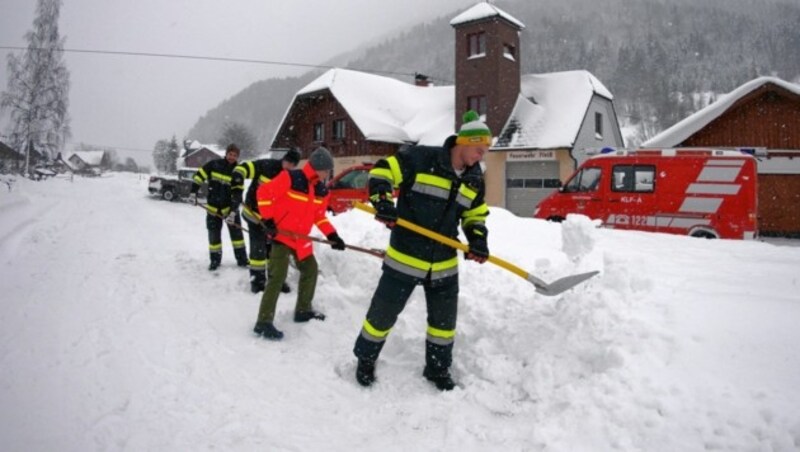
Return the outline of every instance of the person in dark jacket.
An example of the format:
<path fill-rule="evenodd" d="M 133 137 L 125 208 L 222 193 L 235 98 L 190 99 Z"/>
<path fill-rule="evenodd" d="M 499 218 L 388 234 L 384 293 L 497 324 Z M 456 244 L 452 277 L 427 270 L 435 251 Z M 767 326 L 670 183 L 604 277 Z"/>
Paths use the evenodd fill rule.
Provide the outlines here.
<path fill-rule="evenodd" d="M 319 147 L 310 155 L 308 161 L 301 170 L 290 170 L 279 173 L 275 178 L 259 187 L 257 193 L 258 206 L 267 235 L 274 240 L 268 265 L 268 280 L 262 299 L 254 332 L 267 339 L 280 340 L 284 335 L 273 324 L 277 301 L 287 274 L 290 257 L 294 258 L 300 274 L 294 316 L 294 322 L 306 322 L 312 319 L 324 321 L 325 315 L 313 309 L 312 305 L 318 273 L 318 265 L 313 253 L 312 242 L 306 237 L 314 225 L 330 240 L 332 249 L 345 250 L 346 245 L 326 216 L 330 195 L 325 184 L 333 169 L 333 158 L 327 149 Z"/>
<path fill-rule="evenodd" d="M 281 171 L 294 169 L 299 162 L 301 156 L 299 151 L 295 149 L 289 149 L 281 159 L 262 159 L 240 163 L 234 170 L 232 180 L 232 188 L 231 211 L 237 211 L 242 201 L 242 195 L 245 180 L 252 180 L 247 192 L 242 209 L 242 217 L 247 221 L 250 246 L 249 253 L 250 285 L 252 293 L 257 293 L 263 291 L 266 283 L 266 265 L 270 254 L 271 242 L 266 239 L 266 232 L 262 226 L 256 198 L 256 193 L 259 186 L 270 181 L 278 175 Z M 285 293 L 291 292 L 288 284 L 284 283 L 280 290 Z"/>
<path fill-rule="evenodd" d="M 208 230 L 210 261 L 209 270 L 216 270 L 221 263 L 222 253 L 222 241 L 221 237 L 223 220 L 227 223 L 237 265 L 245 268 L 248 264 L 245 241 L 241 227 L 241 218 L 237 211 L 231 211 L 231 189 L 232 175 L 240 153 L 239 148 L 234 144 L 229 144 L 226 149 L 225 157 L 213 160 L 202 166 L 194 176 L 191 190 L 190 201 L 196 204 L 197 194 L 201 184 L 208 182 L 206 226 Z"/>
<path fill-rule="evenodd" d="M 426 356 L 423 376 L 441 390 L 451 390 L 456 385 L 449 372 L 456 329 L 458 294 L 458 259 L 456 250 L 405 228 L 395 226 L 398 217 L 457 240 L 459 223 L 469 242 L 469 251 L 464 258 L 483 263 L 489 258 L 485 220 L 490 211 L 484 200 L 485 188 L 480 162 L 491 143 L 491 132 L 473 110 L 464 114 L 464 122 L 458 134 L 448 138 L 442 147 L 413 146 L 399 151 L 395 155 L 378 161 L 370 172 L 369 187 L 370 199 L 376 210 L 375 218 L 392 229 L 381 276 L 354 347 L 354 353 L 358 360 L 356 379 L 362 386 L 370 386 L 375 380 L 375 364 L 390 332 L 416 285 L 423 285 L 427 306 Z M 392 197 L 394 188 L 399 188 L 396 207 Z"/>

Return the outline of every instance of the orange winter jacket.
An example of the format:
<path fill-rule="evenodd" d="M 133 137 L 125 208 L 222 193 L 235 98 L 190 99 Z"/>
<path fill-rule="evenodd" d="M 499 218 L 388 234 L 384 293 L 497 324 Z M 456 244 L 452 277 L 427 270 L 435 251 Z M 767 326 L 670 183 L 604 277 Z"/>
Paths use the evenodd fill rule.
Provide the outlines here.
<path fill-rule="evenodd" d="M 317 176 L 313 168 L 307 162 L 302 169 L 283 171 L 270 181 L 261 185 L 258 189 L 256 195 L 259 212 L 264 220 L 273 219 L 278 229 L 304 235 L 308 235 L 313 224 L 326 236 L 337 232 L 326 216 L 326 212 L 330 198 L 327 187 Z M 296 255 L 298 260 L 303 260 L 313 254 L 312 242 L 307 239 L 291 237 L 280 233 L 273 239 L 295 250 Z"/>

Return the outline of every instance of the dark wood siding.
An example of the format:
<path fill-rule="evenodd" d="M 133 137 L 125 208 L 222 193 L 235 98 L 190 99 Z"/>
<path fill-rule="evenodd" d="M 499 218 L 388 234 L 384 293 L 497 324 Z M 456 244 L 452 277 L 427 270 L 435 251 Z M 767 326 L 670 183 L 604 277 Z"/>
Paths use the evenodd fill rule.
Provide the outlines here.
<path fill-rule="evenodd" d="M 198 150 L 186 157 L 184 162 L 186 167 L 197 168 L 201 167 L 209 161 L 221 158 L 220 156 L 213 152 L 205 148 Z"/>
<path fill-rule="evenodd" d="M 761 174 L 759 178 L 759 227 L 763 235 L 782 235 L 800 237 L 800 175 L 780 174 Z M 769 208 L 761 208 L 764 204 Z"/>
<path fill-rule="evenodd" d="M 773 84 L 768 83 L 739 100 L 718 118 L 687 139 L 681 146 L 689 147 L 724 146 L 739 147 L 754 146 L 775 149 L 800 149 L 800 97 Z"/>
<path fill-rule="evenodd" d="M 318 92 L 305 95 L 296 99 L 272 144 L 272 148 L 298 147 L 302 152 L 303 158 L 307 158 L 316 147 L 323 145 L 330 150 L 334 158 L 361 156 L 380 156 L 391 155 L 399 148 L 398 144 L 373 141 L 368 141 L 344 108 L 328 90 Z M 338 120 L 345 120 L 345 136 L 341 139 L 333 139 L 334 122 Z M 314 126 L 318 123 L 322 123 L 324 131 L 324 138 L 321 142 L 314 140 Z"/>

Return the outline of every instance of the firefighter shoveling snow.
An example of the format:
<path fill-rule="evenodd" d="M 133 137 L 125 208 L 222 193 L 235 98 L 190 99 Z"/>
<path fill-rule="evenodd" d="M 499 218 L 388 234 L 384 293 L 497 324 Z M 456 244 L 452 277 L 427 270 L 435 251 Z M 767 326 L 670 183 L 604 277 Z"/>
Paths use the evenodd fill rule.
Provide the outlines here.
<path fill-rule="evenodd" d="M 328 316 L 324 322 L 292 323 L 295 292 L 281 295 L 275 322 L 287 333 L 282 342 L 269 342 L 252 335 L 260 297 L 250 293 L 247 270 L 237 267 L 225 236 L 222 266 L 216 273 L 206 271 L 208 255 L 203 211 L 193 206 L 149 199 L 146 179 L 124 174 L 88 179 L 18 180 L 0 195 L 0 310 L 0 436 L 5 450 L 359 450 L 367 448 L 386 450 L 792 450 L 800 447 L 798 339 L 800 311 L 800 247 L 773 245 L 756 241 L 702 240 L 682 236 L 600 229 L 586 217 L 570 216 L 562 225 L 517 217 L 495 208 L 488 219 L 490 250 L 547 281 L 600 269 L 601 274 L 553 298 L 535 294 L 528 283 L 497 266 L 461 261 L 459 319 L 452 372 L 459 386 L 449 393 L 440 393 L 422 378 L 426 321 L 423 293 L 417 289 L 388 339 L 377 368 L 377 382 L 367 390 L 355 383 L 352 347 L 380 273 L 380 262 L 372 256 L 315 245 L 321 271 L 314 304 Z M 363 213 L 352 211 L 330 219 L 348 244 L 384 249 L 389 231 Z M 289 283 L 296 288 L 296 274 L 290 272 Z"/>

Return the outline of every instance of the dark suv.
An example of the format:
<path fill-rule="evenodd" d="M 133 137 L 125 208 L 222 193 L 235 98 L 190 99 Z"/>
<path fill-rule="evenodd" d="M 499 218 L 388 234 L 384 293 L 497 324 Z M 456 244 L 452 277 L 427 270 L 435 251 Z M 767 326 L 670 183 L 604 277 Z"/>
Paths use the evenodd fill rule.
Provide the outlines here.
<path fill-rule="evenodd" d="M 151 176 L 149 182 L 148 190 L 151 195 L 158 195 L 163 199 L 169 201 L 179 200 L 186 197 L 190 194 L 193 181 L 191 180 L 198 170 L 197 168 L 180 168 L 177 176 Z M 198 198 L 206 198 L 207 184 L 202 184 L 198 193 Z"/>

